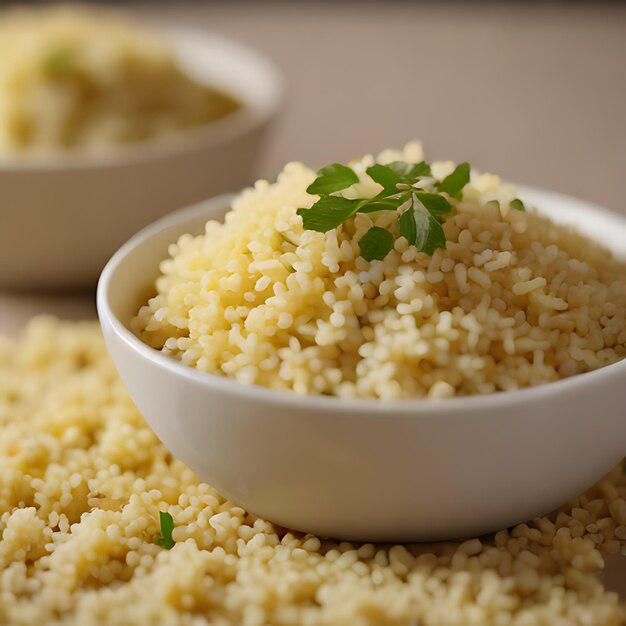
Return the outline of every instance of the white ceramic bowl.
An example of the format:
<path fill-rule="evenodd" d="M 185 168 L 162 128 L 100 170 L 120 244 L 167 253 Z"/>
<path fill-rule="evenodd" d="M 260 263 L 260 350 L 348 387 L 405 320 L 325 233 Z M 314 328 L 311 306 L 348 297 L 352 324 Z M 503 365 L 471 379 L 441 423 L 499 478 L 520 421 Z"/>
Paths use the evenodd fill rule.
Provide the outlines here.
<path fill-rule="evenodd" d="M 282 79 L 272 63 L 256 52 L 224 38 L 187 29 L 164 29 L 162 34 L 172 47 L 181 66 L 197 79 L 222 88 L 239 98 L 243 108 L 224 118 L 170 138 L 145 141 L 95 154 L 72 150 L 40 158 L 0 159 L 0 287 L 19 289 L 68 289 L 95 285 L 99 273 L 109 257 L 128 237 L 147 224 L 175 209 L 217 194 L 238 189 L 252 182 L 254 166 L 267 126 L 279 109 L 283 96 Z"/>
<path fill-rule="evenodd" d="M 433 400 L 381 401 L 305 396 L 242 385 L 230 379 L 212 376 L 181 364 L 142 343 L 128 329 L 129 322 L 149 294 L 161 259 L 166 257 L 168 244 L 184 233 L 200 233 L 207 218 L 221 219 L 231 199 L 223 196 L 168 216 L 136 235 L 115 254 L 103 272 L 98 289 L 98 310 L 107 345 L 123 380 L 142 414 L 172 453 L 229 498 L 253 512 L 286 527 L 341 539 L 394 541 L 427 540 L 478 535 L 517 523 L 547 512 L 582 492 L 626 454 L 626 360 L 587 374 L 525 390 L 480 396 Z M 620 254 L 626 253 L 626 220 L 590 204 L 554 193 L 528 189 L 520 197 L 561 221 L 574 223 L 592 236 L 600 236 Z"/>

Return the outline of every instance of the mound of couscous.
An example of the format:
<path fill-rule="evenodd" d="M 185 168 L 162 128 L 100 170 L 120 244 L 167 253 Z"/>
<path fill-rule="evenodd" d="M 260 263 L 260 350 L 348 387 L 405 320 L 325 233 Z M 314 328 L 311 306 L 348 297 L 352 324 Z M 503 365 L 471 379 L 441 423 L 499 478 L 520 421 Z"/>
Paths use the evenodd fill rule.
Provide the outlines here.
<path fill-rule="evenodd" d="M 251 515 L 224 499 L 168 453 L 140 416 L 116 374 L 96 324 L 61 323 L 48 317 L 32 320 L 20 342 L 0 341 L 0 624 L 12 625 L 221 626 L 231 625 L 370 626 L 510 626 L 618 626 L 626 621 L 626 608 L 594 575 L 604 568 L 605 555 L 626 554 L 626 475 L 620 466 L 587 493 L 555 513 L 489 536 L 456 543 L 383 546 L 334 542 L 290 532 Z M 172 549 L 161 547 L 160 511 L 170 513 L 174 523 Z"/>
<path fill-rule="evenodd" d="M 197 83 L 179 68 L 172 52 L 165 42 L 129 24 L 109 12 L 75 7 L 22 8 L 5 11 L 0 15 L 0 152 L 13 155 L 27 154 L 71 148 L 97 149 L 173 133 L 221 118 L 240 106 L 233 98 L 211 87 Z"/>
<path fill-rule="evenodd" d="M 347 166 L 335 164 L 316 173 L 298 162 L 287 165 L 274 185 L 262 180 L 236 197 L 223 225 L 211 220 L 201 236 L 186 235 L 170 247 L 170 257 L 162 262 L 155 295 L 138 313 L 133 330 L 149 345 L 200 370 L 254 384 L 301 393 L 376 398 L 441 397 L 511 390 L 556 380 L 611 364 L 626 356 L 626 266 L 598 243 L 529 209 L 515 197 L 515 188 L 501 183 L 496 175 L 470 173 L 469 165 L 448 162 L 424 163 L 420 144 L 409 144 L 403 152 L 387 151 L 376 159 L 368 156 Z M 343 176 L 345 190 L 336 183 Z"/>

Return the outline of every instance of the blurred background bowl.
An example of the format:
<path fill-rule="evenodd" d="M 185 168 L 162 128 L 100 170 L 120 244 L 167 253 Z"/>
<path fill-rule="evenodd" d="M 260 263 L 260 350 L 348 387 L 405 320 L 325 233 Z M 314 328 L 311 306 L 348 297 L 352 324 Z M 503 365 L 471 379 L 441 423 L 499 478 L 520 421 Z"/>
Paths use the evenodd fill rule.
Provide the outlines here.
<path fill-rule="evenodd" d="M 209 84 L 235 96 L 242 105 L 240 109 L 221 119 L 167 138 L 157 138 L 93 154 L 74 150 L 28 159 L 3 158 L 0 162 L 0 288 L 23 290 L 69 290 L 93 287 L 105 262 L 120 244 L 140 228 L 172 210 L 223 192 L 238 189 L 254 180 L 254 169 L 264 136 L 283 99 L 283 80 L 274 65 L 264 56 L 232 40 L 183 27 L 169 28 L 161 27 L 158 32 L 171 47 L 180 67 L 199 82 Z"/>

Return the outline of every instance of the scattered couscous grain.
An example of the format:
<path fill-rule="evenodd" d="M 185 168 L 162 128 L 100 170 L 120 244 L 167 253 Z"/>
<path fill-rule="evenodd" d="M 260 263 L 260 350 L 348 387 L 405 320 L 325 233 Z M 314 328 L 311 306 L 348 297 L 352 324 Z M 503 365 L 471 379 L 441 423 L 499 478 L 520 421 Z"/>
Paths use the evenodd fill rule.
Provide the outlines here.
<path fill-rule="evenodd" d="M 510 209 L 516 190 L 491 174 L 473 175 L 460 200 L 450 199 L 454 209 L 442 223 L 448 245 L 428 257 L 399 236 L 385 259 L 367 261 L 360 255 L 359 240 L 373 225 L 389 230 L 396 229 L 396 212 L 359 213 L 326 233 L 305 230 L 296 209 L 310 207 L 315 198 L 305 191 L 317 174 L 300 163 L 288 164 L 273 185 L 263 180 L 236 197 L 224 225 L 210 220 L 201 236 L 186 235 L 170 246 L 170 257 L 162 262 L 155 295 L 138 313 L 133 329 L 147 344 L 210 374 L 233 377 L 241 382 L 309 394 L 383 398 L 464 395 L 516 389 L 553 381 L 611 364 L 626 356 L 626 265 L 596 242 L 535 212 Z M 344 193 L 360 197 L 373 197 L 381 188 L 364 173 L 375 160 L 370 156 L 351 164 L 361 181 Z M 409 144 L 403 152 L 385 151 L 378 162 L 422 160 L 420 144 Z M 433 176 L 443 178 L 455 167 L 451 162 L 432 163 Z"/>
<path fill-rule="evenodd" d="M 626 619 L 626 608 L 594 575 L 603 569 L 605 555 L 626 554 L 626 476 L 619 466 L 590 491 L 556 512 L 491 536 L 446 543 L 396 546 L 334 542 L 285 530 L 253 516 L 224 499 L 168 453 L 142 419 L 117 376 L 96 324 L 60 323 L 50 317 L 32 320 L 19 343 L 0 341 L 0 625 L 224 626 L 228 625 L 371 626 L 555 626 L 622 625 Z M 170 512 L 175 524 L 171 551 L 157 545 L 160 511 Z"/>

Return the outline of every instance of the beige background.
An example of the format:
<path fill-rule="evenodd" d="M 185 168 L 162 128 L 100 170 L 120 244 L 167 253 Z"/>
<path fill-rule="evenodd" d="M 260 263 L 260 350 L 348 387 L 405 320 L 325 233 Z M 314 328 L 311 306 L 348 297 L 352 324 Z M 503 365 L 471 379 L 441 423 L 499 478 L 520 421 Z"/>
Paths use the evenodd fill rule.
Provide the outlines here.
<path fill-rule="evenodd" d="M 467 160 L 481 169 L 494 171 L 510 179 L 566 192 L 626 214 L 624 196 L 626 155 L 626 3 L 442 2 L 190 2 L 172 2 L 132 5 L 131 10 L 144 21 L 188 24 L 245 41 L 269 55 L 283 71 L 289 85 L 287 102 L 258 168 L 259 175 L 272 178 L 287 160 L 298 159 L 316 166 L 401 144 L 412 138 L 422 138 L 428 157 Z M 30 314 L 44 310 L 75 317 L 91 314 L 90 298 L 42 299 L 0 294 L 0 332 L 14 332 Z"/>
<path fill-rule="evenodd" d="M 290 84 L 287 105 L 259 165 L 259 175 L 272 178 L 287 160 L 298 159 L 315 166 L 402 144 L 413 137 L 423 139 L 428 157 L 467 160 L 480 169 L 495 171 L 510 179 L 562 191 L 593 201 L 626 214 L 624 198 L 626 156 L 626 4 L 569 3 L 398 3 L 388 2 L 344 3 L 182 3 L 173 1 L 159 6 L 143 5 L 132 9 L 145 20 L 186 23 L 241 39 L 266 52 L 282 70 Z M 93 316 L 92 296 L 70 297 L 0 294 L 0 333 L 15 334 L 31 314 L 50 311 L 72 319 Z M 611 562 L 610 585 L 626 593 L 626 575 L 623 558 Z"/>
<path fill-rule="evenodd" d="M 299 159 L 316 166 L 392 146 L 400 146 L 410 138 L 421 138 L 430 157 L 463 160 L 518 181 L 564 191 L 626 212 L 622 191 L 626 158 L 626 3 L 610 5 L 595 2 L 547 5 L 530 2 L 454 3 L 381 1 L 345 3 L 201 3 L 189 6 L 172 2 L 163 7 L 142 9 L 140 13 L 151 18 L 184 23 L 192 20 L 197 26 L 236 37 L 266 52 L 281 67 L 289 82 L 289 103 L 260 169 L 263 175 L 273 176 L 286 160 Z"/>

